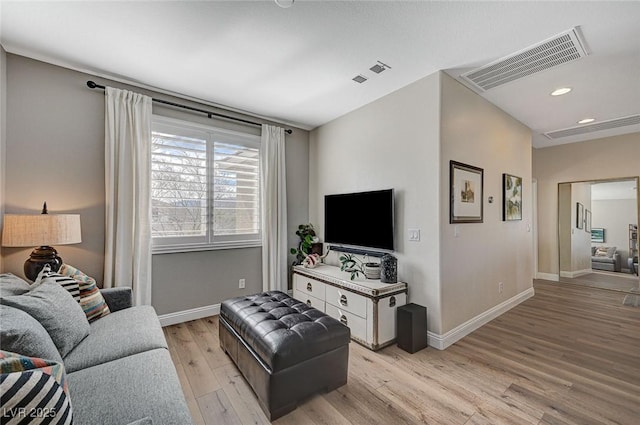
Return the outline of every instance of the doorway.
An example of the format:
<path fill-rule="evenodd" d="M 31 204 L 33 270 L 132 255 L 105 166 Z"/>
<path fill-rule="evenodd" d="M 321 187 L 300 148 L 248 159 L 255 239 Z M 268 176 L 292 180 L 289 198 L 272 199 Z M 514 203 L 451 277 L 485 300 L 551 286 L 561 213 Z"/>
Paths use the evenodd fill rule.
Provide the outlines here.
<path fill-rule="evenodd" d="M 638 274 L 638 177 L 560 183 L 558 187 L 558 232 L 560 275 L 560 282 L 626 292 L 638 292 L 640 281 Z"/>

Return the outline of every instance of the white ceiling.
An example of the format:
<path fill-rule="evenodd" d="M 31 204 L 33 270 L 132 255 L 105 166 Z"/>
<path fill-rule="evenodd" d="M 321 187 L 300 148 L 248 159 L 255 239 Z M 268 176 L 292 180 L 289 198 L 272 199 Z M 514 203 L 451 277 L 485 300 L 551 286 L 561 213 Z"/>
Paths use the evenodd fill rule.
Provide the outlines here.
<path fill-rule="evenodd" d="M 441 69 L 454 76 L 520 50 L 579 25 L 591 55 L 587 57 L 487 91 L 483 96 L 534 130 L 534 147 L 543 147 L 612 135 L 640 131 L 640 125 L 550 141 L 540 133 L 576 126 L 579 119 L 592 116 L 599 121 L 640 114 L 640 2 L 541 2 L 313 1 L 297 0 L 292 8 L 281 9 L 272 1 L 95 2 L 18 2 L 0 1 L 0 42 L 6 51 L 103 76 L 152 87 L 244 111 L 310 130 Z M 570 94 L 556 98 L 548 95 L 553 89 L 565 86 L 574 88 Z M 379 60 L 393 67 L 378 75 L 368 70 Z M 350 80 L 360 73 L 370 78 L 361 85 Z"/>

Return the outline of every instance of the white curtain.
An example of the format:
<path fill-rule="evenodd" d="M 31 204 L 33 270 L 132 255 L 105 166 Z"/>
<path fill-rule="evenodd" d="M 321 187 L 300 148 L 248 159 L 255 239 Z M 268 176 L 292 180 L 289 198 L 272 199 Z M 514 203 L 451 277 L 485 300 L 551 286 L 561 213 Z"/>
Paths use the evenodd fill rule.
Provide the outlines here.
<path fill-rule="evenodd" d="M 107 87 L 105 91 L 105 164 L 106 218 L 104 280 L 104 287 L 123 286 L 132 286 L 134 305 L 149 305 L 151 301 L 151 219 L 150 196 L 151 172 L 151 133 L 152 99 L 147 96 L 124 90 Z"/>
<path fill-rule="evenodd" d="M 262 265 L 263 289 L 287 291 L 288 273 L 287 260 L 288 256 L 287 231 L 287 209 L 285 159 L 285 138 L 284 129 L 274 126 L 262 125 L 262 165 L 261 169 L 262 179 Z"/>

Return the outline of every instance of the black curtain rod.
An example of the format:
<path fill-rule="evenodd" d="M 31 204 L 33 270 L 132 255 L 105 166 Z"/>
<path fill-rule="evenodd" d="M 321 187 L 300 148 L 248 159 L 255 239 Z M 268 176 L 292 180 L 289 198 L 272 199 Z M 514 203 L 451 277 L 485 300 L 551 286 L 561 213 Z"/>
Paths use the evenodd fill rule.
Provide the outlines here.
<path fill-rule="evenodd" d="M 229 120 L 240 122 L 251 125 L 262 126 L 261 123 L 251 121 L 239 118 L 217 113 L 204 110 L 168 101 L 165 100 L 152 98 L 152 101 L 166 105 L 191 111 L 206 114 L 208 118 L 212 118 L 213 116 Z M 87 81 L 87 86 L 93 89 L 95 88 L 104 90 L 106 86 L 99 85 L 92 81 Z M 285 133 L 292 134 L 292 129 L 284 129 Z"/>

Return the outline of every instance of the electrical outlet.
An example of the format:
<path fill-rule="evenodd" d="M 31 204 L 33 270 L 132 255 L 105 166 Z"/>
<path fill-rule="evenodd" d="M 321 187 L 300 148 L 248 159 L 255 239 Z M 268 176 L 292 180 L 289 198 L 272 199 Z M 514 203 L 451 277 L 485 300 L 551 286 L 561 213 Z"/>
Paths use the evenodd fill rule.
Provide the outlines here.
<path fill-rule="evenodd" d="M 499 292 L 500 293 L 502 293 L 504 288 L 503 286 L 503 282 L 499 282 L 498 286 Z"/>
<path fill-rule="evenodd" d="M 239 280 L 239 289 L 244 289 L 245 287 L 245 283 L 246 283 L 244 278 L 240 279 Z"/>

